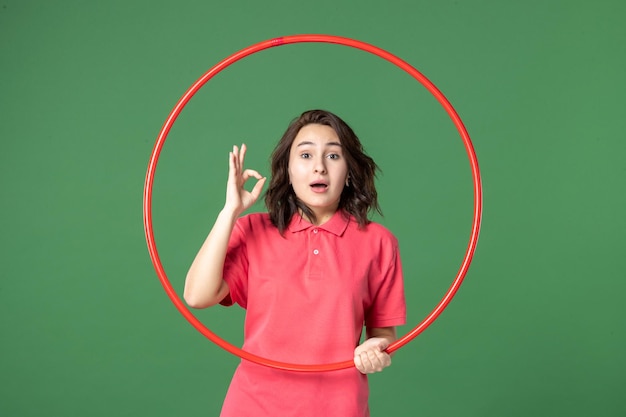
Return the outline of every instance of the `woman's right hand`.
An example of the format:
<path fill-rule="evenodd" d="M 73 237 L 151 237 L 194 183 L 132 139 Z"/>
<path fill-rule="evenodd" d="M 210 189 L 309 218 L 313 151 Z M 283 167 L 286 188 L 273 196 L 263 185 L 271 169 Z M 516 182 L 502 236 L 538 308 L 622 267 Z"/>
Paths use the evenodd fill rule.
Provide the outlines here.
<path fill-rule="evenodd" d="M 250 169 L 243 170 L 245 156 L 247 148 L 243 143 L 240 150 L 237 146 L 233 146 L 233 151 L 229 153 L 229 173 L 227 185 L 226 200 L 224 209 L 230 211 L 235 215 L 238 216 L 253 205 L 258 200 L 267 177 L 261 176 L 257 171 Z M 244 187 L 245 184 L 252 176 L 258 180 L 251 191 L 247 191 Z"/>

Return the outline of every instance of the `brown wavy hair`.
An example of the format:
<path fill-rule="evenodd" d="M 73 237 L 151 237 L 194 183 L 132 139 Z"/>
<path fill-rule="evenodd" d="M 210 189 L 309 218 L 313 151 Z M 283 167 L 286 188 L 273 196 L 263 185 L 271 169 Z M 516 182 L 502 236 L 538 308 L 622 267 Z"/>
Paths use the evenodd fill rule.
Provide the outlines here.
<path fill-rule="evenodd" d="M 374 210 L 382 214 L 378 201 L 375 185 L 376 172 L 380 170 L 373 159 L 366 154 L 360 141 L 357 136 L 347 123 L 333 113 L 323 110 L 310 110 L 303 113 L 297 118 L 292 121 L 275 148 L 271 157 L 271 180 L 265 196 L 265 203 L 272 223 L 283 233 L 294 214 L 301 210 L 304 215 L 315 222 L 314 212 L 305 204 L 297 198 L 289 181 L 288 166 L 291 147 L 299 131 L 306 125 L 315 124 L 330 126 L 339 137 L 348 169 L 349 186 L 345 186 L 340 197 L 338 208 L 354 216 L 361 228 L 371 222 L 368 217 L 370 210 Z"/>

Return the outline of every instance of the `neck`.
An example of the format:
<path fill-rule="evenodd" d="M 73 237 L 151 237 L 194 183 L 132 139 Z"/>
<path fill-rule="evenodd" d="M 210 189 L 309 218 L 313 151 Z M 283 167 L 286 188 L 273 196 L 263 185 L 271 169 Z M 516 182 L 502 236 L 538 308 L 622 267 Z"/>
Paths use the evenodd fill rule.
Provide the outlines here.
<path fill-rule="evenodd" d="M 330 211 L 317 211 L 313 210 L 313 212 L 315 219 L 310 218 L 301 210 L 299 210 L 299 214 L 306 220 L 316 226 L 322 225 L 328 221 L 333 217 L 337 210 L 337 209 Z"/>

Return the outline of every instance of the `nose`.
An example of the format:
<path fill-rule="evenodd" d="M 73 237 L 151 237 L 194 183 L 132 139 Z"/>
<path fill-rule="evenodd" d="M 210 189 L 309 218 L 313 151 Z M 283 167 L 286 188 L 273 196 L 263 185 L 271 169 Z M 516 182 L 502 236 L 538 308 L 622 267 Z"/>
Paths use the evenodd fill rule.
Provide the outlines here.
<path fill-rule="evenodd" d="M 321 158 L 316 158 L 316 160 L 314 166 L 314 172 L 320 174 L 324 174 L 326 173 L 325 160 L 322 156 Z"/>

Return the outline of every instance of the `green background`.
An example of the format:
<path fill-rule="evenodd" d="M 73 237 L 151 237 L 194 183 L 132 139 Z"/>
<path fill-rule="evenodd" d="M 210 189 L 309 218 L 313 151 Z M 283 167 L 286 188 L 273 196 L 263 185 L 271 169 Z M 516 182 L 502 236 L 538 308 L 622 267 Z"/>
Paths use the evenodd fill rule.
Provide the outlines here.
<path fill-rule="evenodd" d="M 626 416 L 626 309 L 624 304 L 626 244 L 626 81 L 626 4 L 622 0 L 586 1 L 270 1 L 5 1 L 0 2 L 0 382 L 0 416 L 140 416 L 217 415 L 237 360 L 208 341 L 177 312 L 159 283 L 146 249 L 142 219 L 142 193 L 149 156 L 163 121 L 184 91 L 209 68 L 235 51 L 262 40 L 300 33 L 324 33 L 360 39 L 398 55 L 424 73 L 452 102 L 468 129 L 480 161 L 484 187 L 483 229 L 472 267 L 452 304 L 430 328 L 396 354 L 392 367 L 372 377 L 371 409 L 374 416 Z M 174 288 L 180 293 L 186 270 L 223 203 L 229 146 L 244 141 L 250 146 L 248 165 L 267 174 L 269 153 L 291 119 L 305 109 L 321 107 L 336 112 L 351 124 L 383 171 L 378 181 L 384 218 L 376 217 L 399 237 L 404 262 L 410 325 L 400 329 L 403 334 L 427 315 L 443 295 L 458 270 L 469 238 L 473 197 L 470 171 L 462 141 L 444 110 L 422 86 L 393 65 L 364 52 L 336 45 L 300 44 L 275 47 L 240 61 L 210 81 L 189 103 L 172 129 L 160 160 L 154 186 L 154 227 L 161 259 Z M 234 344 L 241 343 L 242 310 L 218 308 L 195 313 L 206 325 Z"/>

